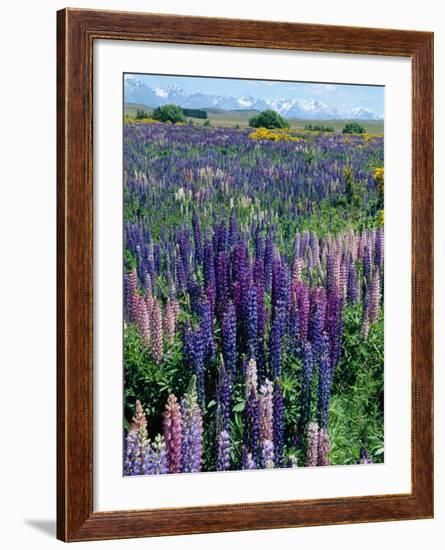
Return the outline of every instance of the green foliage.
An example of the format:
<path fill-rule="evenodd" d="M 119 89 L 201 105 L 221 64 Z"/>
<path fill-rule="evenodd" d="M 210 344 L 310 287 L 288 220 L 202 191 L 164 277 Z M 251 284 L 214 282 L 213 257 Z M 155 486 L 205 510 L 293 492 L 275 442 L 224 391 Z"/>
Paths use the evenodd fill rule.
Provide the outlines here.
<path fill-rule="evenodd" d="M 202 119 L 207 119 L 208 117 L 207 111 L 200 109 L 182 108 L 182 109 L 184 116 Z"/>
<path fill-rule="evenodd" d="M 342 131 L 343 134 L 361 134 L 366 133 L 366 129 L 356 122 L 350 122 L 352 123 L 347 123 L 344 127 Z"/>
<path fill-rule="evenodd" d="M 141 109 L 137 109 L 136 116 L 134 117 L 138 120 L 141 120 L 149 117 L 148 113 L 145 110 Z"/>
<path fill-rule="evenodd" d="M 374 462 L 383 462 L 384 455 L 383 415 L 384 411 L 383 346 L 383 311 L 378 323 L 372 326 L 367 338 L 363 339 L 360 333 L 362 312 L 360 305 L 354 308 L 346 307 L 342 357 L 336 369 L 333 385 L 330 412 L 329 431 L 332 445 L 330 456 L 332 463 L 352 464 L 360 460 L 360 448 L 366 448 Z"/>
<path fill-rule="evenodd" d="M 174 124 L 180 122 L 185 122 L 185 117 L 183 111 L 179 106 L 172 104 L 162 106 L 158 107 L 153 111 L 152 118 L 161 122 L 170 122 Z"/>
<path fill-rule="evenodd" d="M 255 128 L 263 128 L 272 129 L 281 128 L 284 129 L 290 127 L 290 123 L 275 111 L 271 110 L 265 110 L 258 115 L 253 117 L 249 121 L 249 125 Z"/>
<path fill-rule="evenodd" d="M 210 127 L 212 126 L 210 120 L 208 119 L 207 118 L 203 124 L 204 127 Z"/>
<path fill-rule="evenodd" d="M 335 128 L 332 126 L 327 126 L 319 124 L 308 124 L 304 126 L 304 130 L 310 131 L 327 132 L 335 132 Z"/>

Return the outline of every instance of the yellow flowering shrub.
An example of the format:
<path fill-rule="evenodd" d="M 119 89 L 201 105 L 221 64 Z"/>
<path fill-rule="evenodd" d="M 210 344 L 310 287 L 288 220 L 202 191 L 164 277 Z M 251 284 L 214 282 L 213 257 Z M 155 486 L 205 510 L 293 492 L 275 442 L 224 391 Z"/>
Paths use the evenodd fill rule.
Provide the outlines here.
<path fill-rule="evenodd" d="M 376 180 L 379 186 L 379 190 L 382 195 L 383 195 L 384 191 L 384 167 L 376 167 L 374 171 L 373 176 L 375 180 Z"/>
<path fill-rule="evenodd" d="M 293 135 L 289 130 L 270 130 L 266 128 L 259 128 L 249 134 L 249 139 L 260 140 L 283 141 L 293 141 L 297 142 L 303 139 Z"/>
<path fill-rule="evenodd" d="M 156 120 L 148 117 L 149 118 L 137 119 L 137 118 L 126 115 L 124 118 L 124 123 L 127 124 L 137 123 L 152 124 L 157 124 L 160 122 Z"/>

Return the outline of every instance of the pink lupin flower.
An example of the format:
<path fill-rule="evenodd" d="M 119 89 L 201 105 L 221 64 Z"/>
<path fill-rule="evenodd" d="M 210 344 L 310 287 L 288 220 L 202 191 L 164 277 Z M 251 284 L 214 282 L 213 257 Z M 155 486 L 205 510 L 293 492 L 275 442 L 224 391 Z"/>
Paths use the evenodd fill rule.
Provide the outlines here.
<path fill-rule="evenodd" d="M 267 440 L 273 441 L 273 384 L 267 378 L 260 389 L 259 404 L 259 425 L 260 445 Z"/>
<path fill-rule="evenodd" d="M 180 313 L 180 306 L 178 300 L 174 297 L 170 300 L 171 303 L 171 307 L 174 314 L 175 324 L 177 323 L 177 320 Z"/>
<path fill-rule="evenodd" d="M 377 322 L 379 316 L 380 306 L 380 275 L 379 270 L 376 270 L 372 279 L 370 288 L 369 307 L 369 322 L 372 324 Z"/>
<path fill-rule="evenodd" d="M 307 430 L 307 444 L 306 465 L 311 467 L 317 465 L 318 461 L 318 450 L 319 428 L 317 422 L 309 422 Z"/>
<path fill-rule="evenodd" d="M 168 457 L 168 469 L 169 473 L 179 473 L 181 470 L 181 455 L 182 433 L 182 423 L 180 406 L 175 395 L 174 394 L 170 394 L 167 401 L 164 414 L 163 425 L 164 438 Z"/>
<path fill-rule="evenodd" d="M 318 435 L 318 447 L 317 466 L 328 466 L 330 463 L 328 455 L 330 450 L 330 444 L 329 437 L 328 433 L 326 429 L 320 428 Z"/>
<path fill-rule="evenodd" d="M 156 298 L 153 298 L 153 303 L 151 315 L 152 349 L 152 354 L 154 359 L 156 363 L 160 363 L 163 358 L 163 337 L 162 318 L 162 314 L 160 306 Z"/>
<path fill-rule="evenodd" d="M 255 359 L 251 358 L 247 363 L 245 367 L 245 395 L 247 400 L 252 392 L 256 397 L 257 389 L 257 379 L 258 381 L 257 372 L 257 368 Z"/>
<path fill-rule="evenodd" d="M 366 339 L 369 333 L 370 324 L 369 323 L 369 318 L 367 312 L 368 311 L 366 311 L 363 317 L 363 319 L 361 329 L 361 334 L 364 339 Z"/>
<path fill-rule="evenodd" d="M 302 281 L 302 277 L 303 259 L 300 257 L 296 257 L 293 264 L 292 271 L 292 283 L 298 283 Z"/>
<path fill-rule="evenodd" d="M 135 409 L 135 413 L 132 419 L 132 423 L 131 428 L 137 431 L 146 428 L 147 424 L 147 422 L 145 414 L 140 400 L 136 400 Z"/>
<path fill-rule="evenodd" d="M 148 345 L 150 340 L 150 330 L 149 317 L 147 309 L 146 301 L 142 296 L 138 296 L 138 304 L 137 321 L 139 332 L 142 338 L 145 345 Z"/>

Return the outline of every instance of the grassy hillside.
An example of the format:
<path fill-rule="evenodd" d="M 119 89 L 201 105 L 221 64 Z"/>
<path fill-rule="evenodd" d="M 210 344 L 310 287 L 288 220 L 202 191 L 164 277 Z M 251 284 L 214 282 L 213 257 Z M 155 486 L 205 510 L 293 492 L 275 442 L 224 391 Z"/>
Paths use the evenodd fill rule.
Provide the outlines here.
<path fill-rule="evenodd" d="M 244 128 L 249 126 L 248 122 L 251 117 L 257 115 L 259 111 L 251 110 L 235 110 L 229 111 L 216 108 L 205 108 L 208 114 L 208 118 L 213 126 L 220 127 L 237 127 Z M 322 125 L 334 127 L 336 131 L 341 131 L 346 123 L 355 121 L 354 119 L 342 120 L 289 119 L 292 129 L 304 129 L 304 126 L 309 124 Z M 368 133 L 375 134 L 381 134 L 384 130 L 384 125 L 383 121 L 366 120 L 365 121 L 357 120 L 358 123 L 365 128 Z M 130 103 L 126 103 L 124 112 L 126 116 L 134 117 L 138 109 L 142 109 L 150 115 L 153 109 L 145 105 Z M 205 122 L 201 119 L 192 118 L 194 124 L 201 125 Z"/>

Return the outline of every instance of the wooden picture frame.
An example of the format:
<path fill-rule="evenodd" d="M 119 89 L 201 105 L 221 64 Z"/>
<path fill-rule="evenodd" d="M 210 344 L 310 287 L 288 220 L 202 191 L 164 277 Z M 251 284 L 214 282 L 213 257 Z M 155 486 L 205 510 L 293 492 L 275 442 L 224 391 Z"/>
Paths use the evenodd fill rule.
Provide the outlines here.
<path fill-rule="evenodd" d="M 58 289 L 57 538 L 66 541 L 74 541 L 277 528 L 317 525 L 429 518 L 433 517 L 433 34 L 426 32 L 208 18 L 150 14 L 65 9 L 57 13 L 57 63 L 58 223 Z M 181 508 L 108 512 L 93 512 L 93 207 L 93 42 L 98 39 L 212 45 L 406 57 L 412 61 L 412 426 L 411 493 L 401 494 Z"/>

